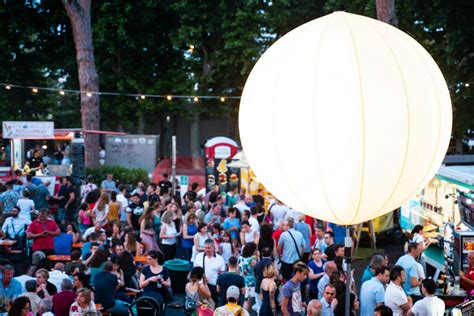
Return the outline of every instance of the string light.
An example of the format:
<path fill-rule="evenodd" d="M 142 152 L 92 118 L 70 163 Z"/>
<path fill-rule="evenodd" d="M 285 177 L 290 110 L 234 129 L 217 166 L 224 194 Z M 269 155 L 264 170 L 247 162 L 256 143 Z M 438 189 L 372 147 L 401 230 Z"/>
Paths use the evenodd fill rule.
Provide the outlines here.
<path fill-rule="evenodd" d="M 195 46 L 193 45 L 189 45 L 188 53 L 189 51 L 189 53 L 193 53 L 193 52 L 195 48 Z"/>
<path fill-rule="evenodd" d="M 238 96 L 229 96 L 193 95 L 177 95 L 155 94 L 141 94 L 131 93 L 109 92 L 93 92 L 77 90 L 56 88 L 47 87 L 27 86 L 11 84 L 1 83 L 0 82 L 0 86 L 3 86 L 6 90 L 21 89 L 27 89 L 31 90 L 35 94 L 41 91 L 58 93 L 59 95 L 64 96 L 67 94 L 84 94 L 88 97 L 92 97 L 93 94 L 101 96 L 114 96 L 139 98 L 143 100 L 149 98 L 161 99 L 165 99 L 168 101 L 175 99 L 187 100 L 191 99 L 197 102 L 202 99 L 203 100 L 220 100 L 222 103 L 229 99 L 238 100 L 242 97 Z"/>
<path fill-rule="evenodd" d="M 467 83 L 466 82 L 465 87 L 469 87 L 470 85 L 471 84 Z"/>

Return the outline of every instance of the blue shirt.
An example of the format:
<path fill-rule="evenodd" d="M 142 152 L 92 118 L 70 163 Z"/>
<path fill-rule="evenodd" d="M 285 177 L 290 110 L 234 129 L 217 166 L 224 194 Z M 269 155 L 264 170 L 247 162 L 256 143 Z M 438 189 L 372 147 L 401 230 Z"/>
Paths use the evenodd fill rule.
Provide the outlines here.
<path fill-rule="evenodd" d="M 194 236 L 197 232 L 197 225 L 195 224 L 187 224 L 187 232 L 188 236 Z M 183 236 L 182 241 L 182 246 L 185 248 L 192 248 L 194 244 L 194 240 L 192 239 L 185 239 Z"/>
<path fill-rule="evenodd" d="M 343 226 L 338 225 L 333 223 L 329 223 L 327 227 L 331 228 L 334 234 L 334 241 L 336 244 L 340 244 L 344 245 L 344 239 L 346 235 L 346 228 Z"/>
<path fill-rule="evenodd" d="M 55 254 L 58 255 L 70 255 L 71 250 L 73 242 L 73 236 L 70 234 L 65 233 L 61 233 L 59 236 L 55 236 L 54 239 L 54 246 Z"/>
<path fill-rule="evenodd" d="M 419 270 L 418 269 L 418 265 L 415 259 L 411 255 L 407 254 L 398 259 L 395 265 L 399 265 L 403 267 L 405 271 L 406 280 L 404 284 L 404 290 L 407 295 L 421 295 L 420 287 L 418 286 L 413 287 L 410 283 L 410 278 L 413 277 L 420 278 Z"/>
<path fill-rule="evenodd" d="M 384 303 L 384 297 L 385 291 L 383 283 L 375 277 L 363 283 L 361 289 L 360 296 L 359 301 L 360 299 L 361 308 L 360 315 L 374 315 L 374 310 L 379 303 Z"/>
<path fill-rule="evenodd" d="M 295 224 L 295 230 L 301 233 L 303 236 L 305 243 L 305 251 L 303 252 L 307 253 L 311 252 L 310 241 L 310 230 L 309 225 L 304 222 L 299 222 Z"/>
<path fill-rule="evenodd" d="M 223 229 L 226 230 L 227 230 L 235 226 L 239 229 L 240 229 L 240 227 L 239 220 L 236 218 L 232 219 L 230 218 L 226 218 L 223 225 Z M 231 236 L 231 238 L 238 238 L 238 231 L 233 230 L 233 231 L 230 232 Z"/>
<path fill-rule="evenodd" d="M 321 311 L 321 316 L 334 316 L 334 312 L 332 307 L 331 304 L 327 303 L 327 302 L 324 298 L 320 300 L 322 306 Z M 372 315 L 373 313 L 372 314 L 368 314 L 368 315 Z M 363 315 L 365 314 L 360 314 Z"/>
<path fill-rule="evenodd" d="M 10 213 L 12 209 L 17 203 L 20 197 L 18 193 L 14 191 L 10 190 L 6 191 L 0 195 L 0 200 L 3 204 L 5 213 Z"/>
<path fill-rule="evenodd" d="M 18 297 L 22 292 L 21 288 L 21 284 L 18 280 L 14 279 L 12 279 L 8 287 L 4 288 L 3 285 L 3 281 L 4 280 L 0 279 L 0 296 L 3 297 L 7 297 L 11 300 L 12 300 Z"/>
<path fill-rule="evenodd" d="M 288 297 L 288 308 L 287 306 L 288 311 L 291 316 L 299 316 L 304 314 L 304 308 L 302 304 L 301 285 L 300 281 L 295 284 L 292 280 L 288 280 L 290 281 L 286 282 L 282 289 L 282 293 L 283 297 Z"/>
<path fill-rule="evenodd" d="M 362 284 L 367 281 L 371 279 L 371 278 L 375 276 L 370 269 L 370 268 L 371 267 L 367 266 L 364 271 L 363 274 L 362 278 L 361 283 Z"/>
<path fill-rule="evenodd" d="M 318 267 L 314 261 L 315 260 L 311 260 L 308 264 L 308 267 L 312 269 L 314 274 L 318 274 L 324 272 L 323 266 L 324 266 L 325 261 L 322 260 L 322 262 L 321 267 Z M 322 276 L 318 279 L 310 280 L 309 282 L 310 288 L 310 292 L 313 293 L 318 293 L 318 289 L 317 284 L 318 286 L 318 282 L 322 277 Z"/>
<path fill-rule="evenodd" d="M 295 231 L 293 228 L 281 234 L 281 236 L 278 242 L 281 246 L 283 250 L 282 261 L 289 264 L 295 263 L 295 262 L 300 260 L 298 253 L 301 249 L 305 249 L 305 243 L 302 233 Z M 295 243 L 293 240 L 293 238 L 296 242 L 298 249 L 295 247 Z M 290 237 L 290 232 L 293 237 L 294 238 Z"/>

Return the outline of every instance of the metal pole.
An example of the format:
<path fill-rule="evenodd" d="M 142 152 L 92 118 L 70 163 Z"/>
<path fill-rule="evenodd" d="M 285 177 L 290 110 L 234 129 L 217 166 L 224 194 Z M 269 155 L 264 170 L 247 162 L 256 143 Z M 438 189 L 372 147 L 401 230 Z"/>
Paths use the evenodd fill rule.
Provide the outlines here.
<path fill-rule="evenodd" d="M 170 195 L 174 196 L 176 193 L 176 135 L 173 135 L 172 138 L 172 194 Z"/>
<path fill-rule="evenodd" d="M 352 275 L 351 271 L 352 255 L 352 241 L 351 228 L 350 226 L 346 226 L 345 249 L 346 274 L 346 282 L 345 305 L 345 316 L 350 316 L 350 299 Z"/>

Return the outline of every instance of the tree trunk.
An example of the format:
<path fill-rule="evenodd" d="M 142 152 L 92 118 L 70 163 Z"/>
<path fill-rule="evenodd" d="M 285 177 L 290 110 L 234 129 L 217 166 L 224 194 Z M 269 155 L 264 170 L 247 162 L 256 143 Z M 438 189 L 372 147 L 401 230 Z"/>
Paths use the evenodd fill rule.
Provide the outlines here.
<path fill-rule="evenodd" d="M 191 137 L 190 142 L 191 146 L 192 164 L 193 169 L 198 169 L 201 167 L 199 163 L 200 151 L 200 116 L 199 112 L 197 108 L 195 108 L 194 110 L 193 108 L 193 113 L 192 120 L 190 126 L 190 135 Z"/>
<path fill-rule="evenodd" d="M 82 92 L 80 97 L 81 103 L 81 112 L 82 128 L 88 130 L 100 130 L 100 115 L 99 96 L 97 93 L 99 90 L 99 77 L 95 66 L 92 37 L 91 22 L 91 0 L 61 0 L 64 6 L 71 23 L 75 45 L 80 89 Z M 99 166 L 99 158 L 100 142 L 99 135 L 93 135 L 89 134 L 85 136 L 85 166 L 94 168 Z M 91 91 L 90 97 L 86 94 Z"/>
<path fill-rule="evenodd" d="M 395 0 L 376 0 L 376 5 L 377 19 L 386 23 L 390 24 L 395 27 L 398 27 L 398 21 L 396 16 L 395 7 Z"/>

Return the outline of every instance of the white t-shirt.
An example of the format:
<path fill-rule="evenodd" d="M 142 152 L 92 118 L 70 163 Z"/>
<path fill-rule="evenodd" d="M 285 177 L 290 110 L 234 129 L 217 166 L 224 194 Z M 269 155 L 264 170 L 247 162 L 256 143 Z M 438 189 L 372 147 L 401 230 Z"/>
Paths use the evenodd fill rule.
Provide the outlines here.
<path fill-rule="evenodd" d="M 56 286 L 57 290 L 58 293 L 62 291 L 61 286 L 63 279 L 67 279 L 69 278 L 67 274 L 58 270 L 54 270 L 49 272 L 49 276 L 48 281 Z"/>
<path fill-rule="evenodd" d="M 88 236 L 93 232 L 95 232 L 95 226 L 93 226 L 88 228 L 87 228 L 83 235 L 83 237 L 82 237 L 84 241 L 87 241 Z M 105 230 L 104 229 L 100 229 L 101 232 L 105 232 Z"/>
<path fill-rule="evenodd" d="M 225 263 L 223 259 L 220 255 L 216 254 L 210 258 L 203 253 L 199 253 L 196 257 L 194 261 L 194 267 L 203 267 L 205 271 L 205 274 L 208 280 L 208 283 L 212 285 L 216 285 L 218 274 L 225 271 L 226 267 Z M 205 256 L 204 261 L 204 267 L 203 264 L 203 256 Z"/>
<path fill-rule="evenodd" d="M 251 226 L 252 231 L 255 232 L 255 231 L 259 233 L 260 231 L 260 225 L 257 219 L 252 216 L 252 217 L 249 218 L 249 222 Z"/>
<path fill-rule="evenodd" d="M 35 205 L 33 200 L 22 198 L 18 200 L 17 205 L 20 208 L 19 217 L 25 220 L 29 225 L 31 222 L 31 212 L 34 208 Z"/>
<path fill-rule="evenodd" d="M 129 204 L 127 198 L 121 193 L 117 195 L 117 201 L 121 203 L 120 210 L 120 215 L 121 213 L 120 220 L 120 221 L 125 222 L 126 222 L 126 214 L 125 210 L 128 205 Z"/>
<path fill-rule="evenodd" d="M 435 296 L 427 297 L 423 299 L 416 302 L 410 310 L 417 316 L 443 316 L 445 311 L 445 305 L 444 301 Z"/>
<path fill-rule="evenodd" d="M 394 316 L 403 316 L 403 311 L 400 306 L 403 305 L 408 302 L 408 300 L 403 288 L 397 285 L 392 282 L 390 282 L 386 289 L 385 294 L 385 305 L 386 305 L 392 309 L 393 313 Z"/>
<path fill-rule="evenodd" d="M 270 211 L 273 217 L 274 230 L 275 229 L 276 229 L 280 220 L 285 219 L 286 214 L 288 213 L 289 209 L 287 206 L 283 205 L 276 204 L 272 204 L 269 208 Z"/>

